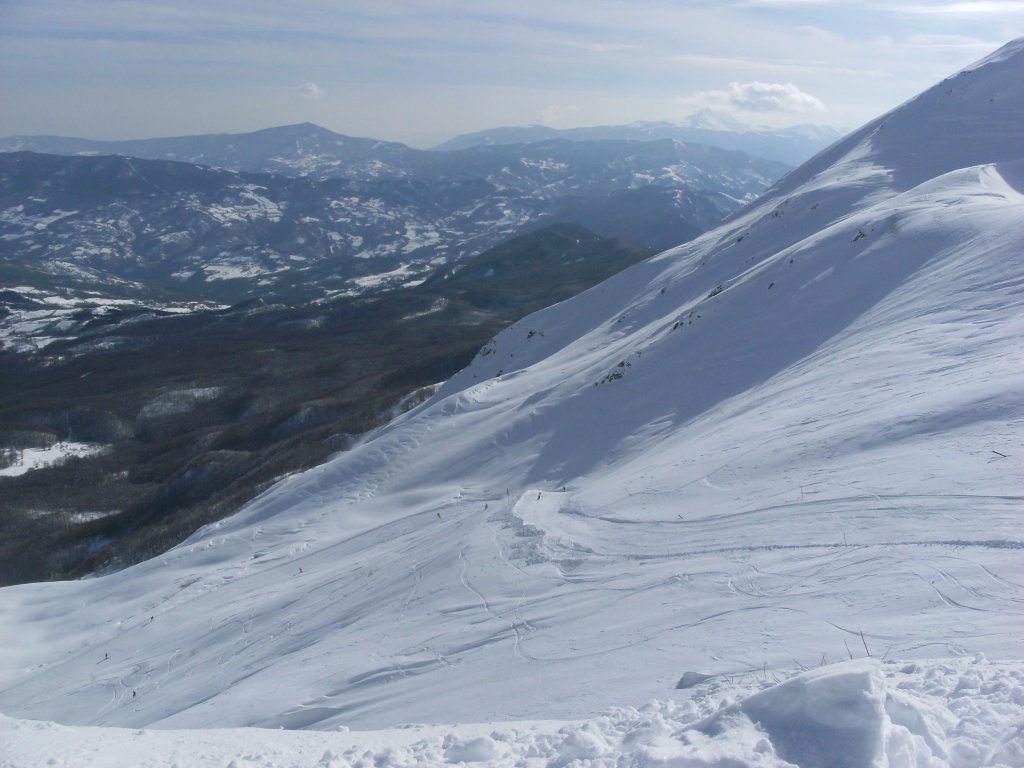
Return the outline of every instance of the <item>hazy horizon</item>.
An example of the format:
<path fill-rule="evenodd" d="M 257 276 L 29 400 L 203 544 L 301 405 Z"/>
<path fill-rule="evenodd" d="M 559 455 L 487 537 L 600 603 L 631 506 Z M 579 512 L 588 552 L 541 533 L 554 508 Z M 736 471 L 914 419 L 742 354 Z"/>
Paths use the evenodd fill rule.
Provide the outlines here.
<path fill-rule="evenodd" d="M 312 0 L 294 6 L 230 0 L 211 6 L 190 0 L 170 5 L 156 2 L 75 4 L 65 0 L 14 0 L 0 8 L 0 76 L 6 108 L 0 118 L 0 135 L 45 134 L 111 140 L 211 133 L 235 133 L 309 121 L 340 133 L 430 147 L 459 134 L 495 127 L 540 124 L 563 128 L 679 119 L 707 107 L 749 123 L 777 127 L 806 123 L 853 129 L 1024 32 L 1024 2 L 850 2 L 846 0 L 777 0 L 589 2 L 499 4 L 444 0 L 426 6 L 408 1 L 334 3 Z"/>
<path fill-rule="evenodd" d="M 17 137 L 44 137 L 51 136 L 57 138 L 80 139 L 90 141 L 108 141 L 114 143 L 124 141 L 172 139 L 190 136 L 236 136 L 292 127 L 302 125 L 312 125 L 347 137 L 381 140 L 380 136 L 357 136 L 311 121 L 302 121 L 297 123 L 287 123 L 276 125 L 261 126 L 239 131 L 200 131 L 188 134 L 171 134 L 151 136 L 127 136 L 110 139 L 98 139 L 91 137 L 66 134 L 8 134 L 0 137 L 2 139 Z M 469 135 L 490 130 L 544 128 L 555 130 L 566 130 L 611 127 L 619 127 L 610 125 L 585 125 L 559 128 L 541 123 L 527 123 L 519 125 L 497 125 L 450 135 L 428 145 L 416 145 L 389 139 L 416 149 L 429 150 L 446 142 L 464 135 Z M 852 130 L 855 126 L 831 126 L 825 123 L 816 123 L 807 121 L 786 127 L 812 126 L 833 128 L 844 133 Z M 635 121 L 618 125 L 625 126 L 669 122 L 680 124 L 687 122 L 685 117 L 677 121 Z M 746 123 L 735 128 L 756 130 L 765 129 L 772 130 L 769 126 Z"/>

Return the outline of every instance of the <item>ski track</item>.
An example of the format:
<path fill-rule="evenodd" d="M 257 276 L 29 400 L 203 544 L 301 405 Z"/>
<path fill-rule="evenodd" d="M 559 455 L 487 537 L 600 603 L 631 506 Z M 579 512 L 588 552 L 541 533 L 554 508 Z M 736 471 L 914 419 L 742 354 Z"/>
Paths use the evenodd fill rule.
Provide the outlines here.
<path fill-rule="evenodd" d="M 462 565 L 460 575 L 460 581 L 465 588 L 478 598 L 484 611 L 489 615 L 493 617 L 497 615 L 491 609 L 486 597 L 470 583 L 467 577 L 468 562 L 465 556 L 464 549 L 460 548 L 459 555 Z"/>

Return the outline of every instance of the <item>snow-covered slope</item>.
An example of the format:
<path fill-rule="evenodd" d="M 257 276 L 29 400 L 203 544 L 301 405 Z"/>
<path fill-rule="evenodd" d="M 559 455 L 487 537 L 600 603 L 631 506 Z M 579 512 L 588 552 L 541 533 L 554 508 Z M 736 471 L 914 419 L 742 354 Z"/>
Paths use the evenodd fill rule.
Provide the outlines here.
<path fill-rule="evenodd" d="M 858 132 L 808 163 L 716 230 L 505 330 L 433 398 L 322 467 L 288 479 L 241 511 L 159 558 L 118 574 L 81 582 L 21 586 L 0 591 L 0 710 L 9 716 L 135 727 L 394 725 L 398 723 L 589 717 L 607 707 L 689 695 L 748 675 L 752 685 L 853 656 L 908 662 L 983 654 L 1008 663 L 993 683 L 1020 707 L 1024 604 L 1024 456 L 1024 95 L 1024 41 L 1018 41 Z M 956 765 L 1021 764 L 1021 734 L 1003 725 L 973 746 L 977 760 L 931 750 L 936 759 Z M 742 709 L 783 759 L 785 738 L 771 740 L 772 719 L 796 716 L 813 741 L 815 703 L 835 698 L 778 711 L 787 694 Z M 801 765 L 881 765 L 878 750 L 850 750 L 834 740 L 846 762 L 794 760 Z M 913 734 L 965 726 L 898 708 Z M 708 727 L 711 734 L 740 727 L 731 719 Z M 876 747 L 884 737 L 880 717 L 871 720 Z"/>

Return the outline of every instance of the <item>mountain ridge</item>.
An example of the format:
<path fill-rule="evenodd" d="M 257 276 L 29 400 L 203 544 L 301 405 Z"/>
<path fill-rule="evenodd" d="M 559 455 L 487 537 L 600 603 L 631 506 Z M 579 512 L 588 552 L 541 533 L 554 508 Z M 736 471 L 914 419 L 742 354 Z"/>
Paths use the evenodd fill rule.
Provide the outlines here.
<path fill-rule="evenodd" d="M 613 139 L 649 141 L 671 139 L 745 152 L 794 165 L 799 164 L 843 136 L 842 132 L 828 126 L 800 125 L 779 129 L 747 126 L 732 118 L 709 110 L 703 110 L 678 123 L 664 121 L 638 122 L 620 126 L 610 125 L 562 129 L 539 125 L 493 128 L 457 136 L 433 148 L 442 151 L 457 151 L 479 146 L 540 142 L 558 139 L 574 141 L 588 141 Z"/>
<path fill-rule="evenodd" d="M 363 179 L 398 178 L 424 179 L 453 174 L 449 167 L 460 163 L 457 157 L 484 158 L 505 144 L 529 144 L 545 141 L 581 143 L 674 141 L 693 146 L 691 151 L 709 150 L 745 151 L 734 142 L 715 143 L 683 138 L 670 123 L 651 123 L 562 131 L 536 126 L 540 132 L 529 141 L 469 143 L 457 149 L 416 149 L 401 143 L 339 134 L 311 122 L 266 128 L 244 133 L 217 133 L 133 140 L 96 140 L 44 135 L 19 135 L 0 138 L 0 152 L 32 152 L 70 156 L 116 155 L 153 160 L 172 160 L 243 172 L 306 176 L 321 180 L 342 177 Z M 745 152 L 761 160 L 794 165 L 791 160 Z M 580 131 L 597 132 L 583 140 L 579 139 Z M 521 129 L 494 129 L 499 132 Z"/>
<path fill-rule="evenodd" d="M 586 128 L 556 129 L 541 125 L 494 128 L 457 136 L 430 149 L 416 149 L 399 142 L 341 134 L 308 121 L 238 133 L 214 133 L 142 139 L 101 140 L 53 135 L 13 135 L 0 138 L 0 152 L 27 151 L 66 155 L 120 155 L 198 163 L 243 171 L 318 176 L 420 175 L 435 163 L 431 153 L 459 151 L 482 146 L 531 143 L 552 140 L 585 141 L 618 140 L 649 141 L 671 139 L 739 151 L 795 166 L 843 134 L 829 126 L 801 125 L 780 129 L 748 126 L 711 110 L 702 110 L 682 122 L 650 121 L 618 126 L 605 125 Z"/>
<path fill-rule="evenodd" d="M 240 171 L 282 173 L 287 175 L 344 176 L 370 176 L 374 170 L 387 172 L 391 175 L 407 175 L 405 167 L 428 154 L 399 143 L 339 134 L 312 123 L 305 122 L 240 133 L 217 133 L 130 140 L 95 140 L 70 137 L 23 135 L 0 138 L 0 151 L 31 151 L 60 155 L 122 155 L 153 160 L 159 159 L 193 163 Z"/>

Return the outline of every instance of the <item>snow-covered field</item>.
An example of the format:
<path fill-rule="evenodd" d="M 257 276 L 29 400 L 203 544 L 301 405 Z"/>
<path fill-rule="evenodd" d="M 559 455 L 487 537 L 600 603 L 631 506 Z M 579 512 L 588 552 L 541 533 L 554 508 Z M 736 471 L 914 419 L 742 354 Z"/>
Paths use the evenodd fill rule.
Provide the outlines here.
<path fill-rule="evenodd" d="M 17 450 L 15 458 L 12 465 L 0 468 L 0 477 L 21 475 L 29 471 L 52 465 L 71 457 L 81 457 L 91 455 L 103 450 L 103 446 L 94 444 L 75 442 L 58 442 L 47 448 L 29 448 Z"/>
<path fill-rule="evenodd" d="M 116 309 L 152 310 L 162 314 L 183 314 L 224 308 L 225 306 L 208 302 L 170 302 L 117 299 L 102 296 L 92 291 L 63 290 L 57 295 L 27 286 L 14 286 L 7 290 L 23 295 L 38 305 L 27 308 L 12 306 L 0 322 L 0 350 L 21 353 L 39 350 L 56 341 L 74 339 L 86 325 Z"/>
<path fill-rule="evenodd" d="M 323 466 L 283 481 L 233 517 L 206 528 L 171 552 L 116 575 L 70 583 L 27 585 L 0 590 L 0 711 L 12 717 L 127 728 L 314 728 L 326 733 L 95 731 L 5 720 L 12 765 L 107 765 L 115 752 L 137 756 L 132 765 L 399 765 L 482 762 L 506 765 L 847 766 L 1024 766 L 1024 536 L 1024 91 L 1024 41 L 1019 41 L 834 145 L 716 230 L 510 327 L 430 399 Z M 336 728 L 389 728 L 406 722 L 493 724 L 336 733 Z"/>

